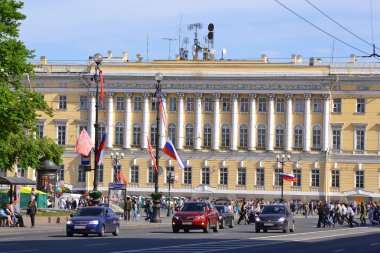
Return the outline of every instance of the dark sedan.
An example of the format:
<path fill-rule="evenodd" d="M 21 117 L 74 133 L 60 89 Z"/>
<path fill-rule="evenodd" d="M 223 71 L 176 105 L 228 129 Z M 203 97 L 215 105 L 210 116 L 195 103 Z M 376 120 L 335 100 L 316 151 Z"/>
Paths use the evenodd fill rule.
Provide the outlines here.
<path fill-rule="evenodd" d="M 83 234 L 83 236 L 87 236 L 89 234 L 96 234 L 100 237 L 103 237 L 105 233 L 111 233 L 115 236 L 119 235 L 120 222 L 119 218 L 110 208 L 102 206 L 93 206 L 91 207 L 86 207 L 79 209 L 75 214 L 71 216 L 70 220 L 66 223 L 66 233 L 68 237 L 72 237 L 74 233 L 79 234 Z"/>
<path fill-rule="evenodd" d="M 234 226 L 234 215 L 227 206 L 223 205 L 215 205 L 215 208 L 218 210 L 219 214 L 219 220 L 220 228 L 222 229 L 228 226 L 231 228 L 235 227 Z"/>
<path fill-rule="evenodd" d="M 294 222 L 294 218 L 290 209 L 287 205 L 281 204 L 272 204 L 268 205 L 264 205 L 261 211 L 256 219 L 255 226 L 255 230 L 258 234 L 262 229 L 265 233 L 269 230 L 281 230 L 285 233 L 289 232 L 294 232 L 295 230 Z"/>

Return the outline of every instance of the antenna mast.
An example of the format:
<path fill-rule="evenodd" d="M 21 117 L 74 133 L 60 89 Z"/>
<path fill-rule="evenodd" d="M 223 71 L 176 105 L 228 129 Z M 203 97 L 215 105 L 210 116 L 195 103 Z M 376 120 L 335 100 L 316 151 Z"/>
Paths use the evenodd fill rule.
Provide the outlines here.
<path fill-rule="evenodd" d="M 170 38 L 161 38 L 168 41 L 169 47 L 169 51 L 168 60 L 172 59 L 171 58 L 171 42 L 176 40 L 178 39 Z"/>
<path fill-rule="evenodd" d="M 198 40 L 198 29 L 201 29 L 203 27 L 202 23 L 194 23 L 187 26 L 189 31 L 195 30 L 194 35 L 195 35 L 194 39 L 194 43 L 192 48 L 193 56 L 193 60 L 198 60 L 198 54 L 202 49 L 202 48 Z"/>

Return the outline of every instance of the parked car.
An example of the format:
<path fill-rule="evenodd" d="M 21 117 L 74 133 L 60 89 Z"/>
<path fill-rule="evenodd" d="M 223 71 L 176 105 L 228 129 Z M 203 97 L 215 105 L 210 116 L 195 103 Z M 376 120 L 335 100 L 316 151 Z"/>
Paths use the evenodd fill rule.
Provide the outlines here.
<path fill-rule="evenodd" d="M 115 236 L 119 235 L 120 220 L 118 215 L 115 214 L 109 207 L 101 206 L 93 206 L 89 207 L 85 207 L 80 209 L 73 215 L 71 215 L 70 221 L 67 221 L 66 228 L 66 233 L 68 237 L 72 237 L 75 234 L 83 234 L 83 236 L 88 236 L 88 234 L 96 234 L 100 237 L 103 237 L 105 233 L 111 233 Z"/>
<path fill-rule="evenodd" d="M 202 229 L 207 234 L 212 227 L 214 232 L 218 232 L 219 228 L 219 216 L 218 212 L 212 203 L 205 201 L 203 202 L 185 202 L 181 209 L 176 213 L 174 215 L 172 219 L 172 228 L 174 233 L 178 233 L 182 228 L 186 233 L 191 230 Z"/>
<path fill-rule="evenodd" d="M 219 224 L 221 229 L 226 228 L 224 227 L 228 226 L 231 228 L 235 227 L 234 226 L 234 215 L 227 206 L 223 205 L 215 205 L 215 208 L 218 210 L 219 214 Z"/>
<path fill-rule="evenodd" d="M 292 213 L 290 209 L 287 205 L 281 204 L 272 204 L 268 205 L 264 205 L 261 211 L 256 219 L 255 226 L 255 230 L 258 234 L 262 229 L 265 233 L 269 230 L 283 230 L 284 233 L 291 232 L 295 232 L 294 218 Z"/>

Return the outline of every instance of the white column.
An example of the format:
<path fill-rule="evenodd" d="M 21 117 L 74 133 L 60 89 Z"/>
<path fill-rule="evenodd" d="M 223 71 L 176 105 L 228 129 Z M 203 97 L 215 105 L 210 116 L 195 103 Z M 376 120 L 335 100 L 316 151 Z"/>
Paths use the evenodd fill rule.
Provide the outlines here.
<path fill-rule="evenodd" d="M 130 149 L 131 147 L 131 133 L 132 115 L 132 100 L 131 102 L 132 93 L 127 93 L 125 94 L 126 100 L 125 119 L 124 125 L 125 125 L 124 141 L 124 145 L 123 148 Z"/>
<path fill-rule="evenodd" d="M 106 146 L 107 148 L 111 148 L 113 147 L 113 143 L 115 138 L 114 133 L 114 124 L 115 126 L 114 119 L 114 110 L 113 101 L 114 93 L 112 92 L 108 92 L 107 95 L 107 101 L 108 105 L 107 112 L 107 130 L 108 128 L 107 135 L 107 139 Z"/>
<path fill-rule="evenodd" d="M 249 145 L 248 150 L 252 150 L 251 151 L 256 149 L 256 138 L 257 134 L 256 127 L 257 116 L 256 111 L 256 94 L 251 94 L 249 95 L 250 99 L 250 110 L 249 135 Z"/>
<path fill-rule="evenodd" d="M 323 121 L 323 151 L 328 151 L 329 145 L 329 130 L 330 120 L 329 116 L 330 112 L 330 95 L 328 94 L 326 94 L 323 96 L 324 100 L 324 104 Z"/>
<path fill-rule="evenodd" d="M 166 142 L 166 137 L 167 125 L 165 127 L 161 117 L 160 118 L 160 148 L 163 148 Z M 161 98 L 162 104 L 166 113 L 166 95 L 165 93 L 161 93 Z M 156 108 L 159 110 L 159 107 Z M 168 124 L 167 122 L 165 123 Z"/>
<path fill-rule="evenodd" d="M 286 94 L 286 142 L 285 151 L 291 152 L 292 150 L 293 129 L 292 110 L 292 95 L 290 94 Z"/>
<path fill-rule="evenodd" d="M 178 93 L 178 124 L 177 129 L 178 127 L 177 145 L 177 149 L 181 150 L 182 148 L 183 150 L 184 136 L 184 116 L 185 118 L 184 111 L 184 93 Z"/>
<path fill-rule="evenodd" d="M 232 135 L 231 133 L 232 138 L 230 150 L 237 150 L 238 142 L 238 131 L 239 133 L 238 124 L 238 94 L 232 94 L 232 115 L 231 119 L 232 129 Z"/>
<path fill-rule="evenodd" d="M 94 142 L 95 144 L 95 128 L 94 126 L 96 118 L 96 93 L 90 93 L 90 105 L 89 112 L 90 110 L 89 117 L 89 127 L 88 125 L 89 133 L 93 144 Z"/>
<path fill-rule="evenodd" d="M 212 147 L 213 150 L 219 150 L 220 142 L 220 105 L 219 107 L 220 94 L 213 94 L 214 103 L 213 104 L 214 116 L 213 123 L 214 131 Z"/>
<path fill-rule="evenodd" d="M 150 106 L 149 99 L 149 93 L 143 93 L 143 117 L 142 136 L 142 148 L 146 149 L 147 148 L 148 148 L 147 138 L 149 135 L 149 104 Z"/>
<path fill-rule="evenodd" d="M 305 135 L 304 139 L 305 139 L 303 152 L 304 151 L 306 152 L 310 152 L 311 148 L 311 95 L 309 94 L 304 94 L 305 101 L 305 105 L 304 124 L 304 131 Z"/>
<path fill-rule="evenodd" d="M 201 139 L 202 120 L 202 105 L 201 101 L 202 97 L 202 93 L 196 93 L 196 103 L 195 108 L 196 112 L 195 119 L 195 144 L 194 149 L 196 150 L 200 150 L 201 148 L 201 143 L 202 137 Z"/>
<path fill-rule="evenodd" d="M 274 101 L 275 95 L 273 94 L 268 94 L 269 101 L 268 106 L 268 137 L 267 150 L 269 151 L 273 151 L 274 149 L 274 139 L 275 135 L 274 130 L 275 130 L 274 105 Z"/>

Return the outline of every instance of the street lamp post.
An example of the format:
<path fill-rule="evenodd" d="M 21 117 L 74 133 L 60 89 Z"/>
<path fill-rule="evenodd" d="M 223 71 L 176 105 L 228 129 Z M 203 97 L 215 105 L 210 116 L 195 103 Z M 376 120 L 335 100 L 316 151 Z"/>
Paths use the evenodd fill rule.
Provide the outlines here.
<path fill-rule="evenodd" d="M 160 84 L 163 78 L 163 74 L 159 72 L 155 75 L 156 85 L 156 89 L 155 96 L 157 100 L 156 102 L 157 106 L 156 125 L 156 135 L 155 133 L 156 139 L 155 137 L 156 143 L 156 167 L 158 170 L 159 166 L 159 161 L 160 155 L 159 157 L 160 141 L 160 133 L 159 135 L 160 129 L 160 118 L 158 105 L 159 99 L 161 95 L 161 86 Z M 153 216 L 150 220 L 151 223 L 161 223 L 162 221 L 160 217 L 160 200 L 153 200 Z M 155 171 L 154 177 L 155 185 L 155 193 L 158 193 L 158 171 Z"/>
<path fill-rule="evenodd" d="M 96 158 L 95 158 L 98 151 L 99 140 L 98 131 L 99 126 L 98 121 L 99 101 L 99 89 L 100 77 L 99 70 L 100 72 L 99 66 L 100 66 L 103 59 L 102 55 L 98 53 L 96 53 L 92 58 L 96 65 L 94 77 L 94 81 L 96 85 L 96 93 L 95 114 L 95 121 L 94 126 L 95 134 L 94 161 L 94 175 L 93 190 L 97 192 L 98 182 L 98 174 L 97 176 L 98 168 L 98 163 L 96 162 Z"/>
<path fill-rule="evenodd" d="M 174 178 L 173 171 L 170 171 L 167 176 L 167 180 L 169 184 L 168 193 L 168 202 L 167 209 L 168 207 L 167 213 L 167 217 L 171 216 L 170 215 L 170 203 L 171 195 L 170 197 L 171 183 L 172 179 Z"/>
<path fill-rule="evenodd" d="M 277 162 L 281 164 L 281 169 L 283 174 L 284 172 L 284 166 L 286 162 L 290 161 L 290 157 L 291 158 L 289 154 L 288 155 L 282 154 L 281 156 L 279 155 L 276 156 Z M 283 178 L 281 178 L 281 204 L 284 201 L 283 192 L 284 185 Z"/>
<path fill-rule="evenodd" d="M 120 161 L 120 160 L 124 158 L 124 153 L 122 153 L 116 152 L 114 155 L 113 151 L 110 155 L 111 159 L 113 159 L 114 163 L 113 162 L 114 170 L 114 181 L 115 183 L 119 183 L 118 176 L 119 168 L 121 168 Z"/>

